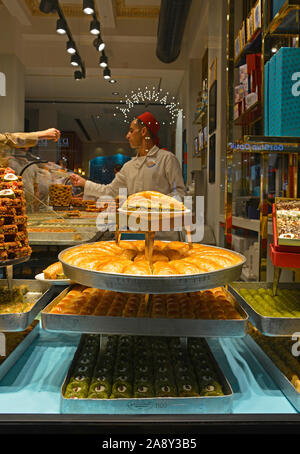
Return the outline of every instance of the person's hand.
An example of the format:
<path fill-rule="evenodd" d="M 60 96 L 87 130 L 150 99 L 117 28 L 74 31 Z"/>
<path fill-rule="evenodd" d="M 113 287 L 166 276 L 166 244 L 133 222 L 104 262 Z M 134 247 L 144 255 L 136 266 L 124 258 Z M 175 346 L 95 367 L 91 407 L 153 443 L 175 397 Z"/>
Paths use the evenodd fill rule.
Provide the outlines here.
<path fill-rule="evenodd" d="M 86 182 L 86 180 L 82 177 L 78 175 L 74 174 L 71 174 L 69 178 L 73 186 L 77 186 L 84 187 Z"/>
<path fill-rule="evenodd" d="M 54 140 L 52 141 L 57 142 L 59 139 L 61 134 L 60 131 L 55 128 L 50 128 L 48 129 L 43 131 L 39 131 L 38 136 L 39 139 Z"/>

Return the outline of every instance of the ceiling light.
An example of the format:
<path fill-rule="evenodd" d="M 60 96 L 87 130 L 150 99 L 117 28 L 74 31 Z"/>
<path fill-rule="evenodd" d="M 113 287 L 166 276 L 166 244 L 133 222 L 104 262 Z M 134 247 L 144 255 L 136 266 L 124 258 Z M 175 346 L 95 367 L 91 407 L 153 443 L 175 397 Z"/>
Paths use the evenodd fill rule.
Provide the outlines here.
<path fill-rule="evenodd" d="M 111 72 L 109 68 L 108 67 L 104 69 L 103 74 L 104 79 L 109 80 L 111 77 Z"/>
<path fill-rule="evenodd" d="M 75 54 L 76 52 L 76 47 L 74 41 L 70 40 L 67 43 L 67 52 L 71 54 Z"/>
<path fill-rule="evenodd" d="M 91 22 L 90 27 L 90 33 L 94 34 L 95 35 L 100 34 L 100 24 L 98 20 L 97 19 L 93 19 Z"/>
<path fill-rule="evenodd" d="M 81 80 L 83 76 L 81 71 L 77 70 L 79 71 L 75 71 L 74 73 L 74 76 L 75 80 Z"/>
<path fill-rule="evenodd" d="M 117 95 L 115 96 L 119 95 L 119 92 L 112 92 L 112 95 Z"/>
<path fill-rule="evenodd" d="M 83 0 L 83 12 L 88 15 L 94 14 L 95 11 L 94 6 L 94 0 Z"/>
<path fill-rule="evenodd" d="M 99 65 L 104 68 L 108 66 L 108 60 L 106 56 L 104 55 L 102 55 L 100 56 Z"/>
<path fill-rule="evenodd" d="M 272 47 L 271 51 L 273 52 L 271 53 L 276 53 L 277 52 L 277 48 L 276 47 Z"/>
<path fill-rule="evenodd" d="M 71 60 L 71 65 L 74 66 L 79 66 L 80 62 L 80 59 L 78 55 L 77 54 L 73 54 L 75 55 L 72 55 Z"/>
<path fill-rule="evenodd" d="M 100 36 L 99 37 L 97 41 L 97 45 L 98 51 L 103 51 L 105 47 L 105 44 Z"/>
<path fill-rule="evenodd" d="M 59 18 L 57 21 L 56 26 L 56 30 L 58 34 L 66 34 L 66 23 L 64 19 L 63 18 Z"/>
<path fill-rule="evenodd" d="M 109 82 L 112 84 L 114 84 L 118 82 L 114 79 L 110 79 Z"/>
<path fill-rule="evenodd" d="M 56 2 L 57 4 L 56 0 L 41 0 L 39 10 L 40 8 L 40 11 L 47 14 L 49 13 L 53 13 L 56 11 L 57 7 Z"/>

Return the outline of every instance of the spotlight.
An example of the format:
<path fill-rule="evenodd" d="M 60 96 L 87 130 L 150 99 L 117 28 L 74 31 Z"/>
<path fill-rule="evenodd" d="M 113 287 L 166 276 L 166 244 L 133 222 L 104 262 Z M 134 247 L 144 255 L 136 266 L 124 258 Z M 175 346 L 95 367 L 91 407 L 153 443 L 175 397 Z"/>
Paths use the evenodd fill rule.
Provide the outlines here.
<path fill-rule="evenodd" d="M 66 23 L 64 19 L 63 18 L 59 18 L 57 21 L 56 26 L 56 30 L 58 34 L 66 34 Z"/>
<path fill-rule="evenodd" d="M 105 55 L 101 55 L 100 57 L 99 64 L 101 67 L 106 68 L 108 65 L 108 60 L 106 56 Z"/>
<path fill-rule="evenodd" d="M 71 65 L 74 66 L 79 66 L 80 62 L 80 59 L 78 55 L 77 54 L 73 54 L 75 55 L 72 55 L 71 60 Z"/>
<path fill-rule="evenodd" d="M 81 80 L 83 76 L 81 71 L 78 70 L 74 72 L 74 76 L 75 80 Z"/>
<path fill-rule="evenodd" d="M 57 1 L 55 0 L 41 0 L 39 10 L 40 8 L 40 11 L 47 14 L 56 12 L 57 6 Z"/>
<path fill-rule="evenodd" d="M 111 72 L 109 68 L 108 67 L 104 69 L 103 74 L 104 79 L 108 80 L 111 79 Z"/>
<path fill-rule="evenodd" d="M 83 0 L 83 12 L 88 15 L 94 14 L 95 11 L 94 6 L 94 0 Z"/>
<path fill-rule="evenodd" d="M 90 33 L 96 35 L 100 34 L 100 24 L 98 20 L 97 19 L 93 19 L 91 22 L 90 27 Z"/>
<path fill-rule="evenodd" d="M 276 53 L 277 52 L 277 48 L 275 47 L 276 46 L 272 47 L 271 51 L 273 52 L 271 53 Z"/>
<path fill-rule="evenodd" d="M 110 79 L 109 82 L 112 84 L 114 84 L 118 82 L 114 79 Z"/>
<path fill-rule="evenodd" d="M 67 43 L 67 52 L 71 54 L 75 54 L 76 52 L 76 48 L 75 44 L 73 40 L 69 40 Z"/>
<path fill-rule="evenodd" d="M 105 44 L 102 39 L 101 36 L 97 36 L 99 37 L 95 39 L 93 43 L 97 50 L 101 52 L 102 51 L 104 50 L 105 46 Z"/>

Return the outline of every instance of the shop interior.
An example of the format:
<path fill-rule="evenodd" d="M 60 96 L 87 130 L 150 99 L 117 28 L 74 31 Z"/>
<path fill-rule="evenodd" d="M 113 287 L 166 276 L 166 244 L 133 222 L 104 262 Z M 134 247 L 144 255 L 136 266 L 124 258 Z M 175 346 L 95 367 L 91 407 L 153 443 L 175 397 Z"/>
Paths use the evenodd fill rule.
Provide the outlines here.
<path fill-rule="evenodd" d="M 300 126 L 299 88 L 300 72 L 300 0 L 291 0 L 107 0 L 0 0 L 0 133 L 30 133 L 55 128 L 61 133 L 57 141 L 42 139 L 29 147 L 0 147 L 1 207 L 5 213 L 1 226 L 0 295 L 0 431 L 28 430 L 74 432 L 104 433 L 108 430 L 165 431 L 172 424 L 176 432 L 185 434 L 187 420 L 191 431 L 213 433 L 224 431 L 255 433 L 299 430 L 300 392 L 300 367 L 298 347 L 300 328 L 300 189 L 299 176 Z M 65 250 L 82 247 L 82 258 L 96 242 L 138 241 L 140 237 L 126 233 L 99 227 L 99 215 L 117 204 L 108 198 L 101 203 L 83 198 L 83 189 L 72 184 L 71 174 L 107 186 L 116 178 L 114 168 L 135 160 L 138 152 L 130 147 L 127 136 L 132 120 L 149 111 L 159 121 L 159 148 L 175 154 L 194 216 L 199 199 L 203 208 L 201 237 L 191 244 L 189 228 L 176 233 L 176 245 L 186 264 L 195 247 L 206 247 L 205 254 L 225 255 L 229 261 L 223 266 L 165 276 L 131 276 L 73 266 L 63 259 Z M 189 384 L 174 376 L 166 386 L 175 393 L 157 392 L 156 371 L 137 389 L 132 377 L 137 377 L 137 358 L 142 347 L 151 355 L 151 371 L 159 368 L 158 350 L 172 356 L 183 351 L 190 369 Z M 102 300 L 108 291 L 111 301 L 144 305 L 146 313 L 118 312 L 60 312 L 59 305 L 78 284 L 81 299 L 84 288 L 94 289 L 94 299 Z M 115 391 L 112 371 L 108 393 L 106 383 L 92 380 L 104 354 L 113 355 L 113 362 L 122 354 L 131 368 L 126 378 L 124 396 Z M 94 351 L 90 375 L 80 383 L 76 378 L 82 352 Z M 155 236 L 144 230 L 144 254 L 154 271 Z M 28 253 L 12 258 L 5 242 L 19 240 Z M 179 314 L 154 313 L 155 304 L 167 305 L 170 297 Z M 16 231 L 5 230 L 6 216 L 27 219 Z M 25 205 L 12 214 L 15 201 L 6 191 L 23 191 L 22 200 Z M 205 376 L 214 380 L 206 383 L 200 363 L 201 355 L 210 363 Z M 44 270 L 58 262 L 60 271 L 48 278 Z M 117 261 L 117 251 L 109 259 Z M 141 388 L 150 390 L 143 396 Z"/>

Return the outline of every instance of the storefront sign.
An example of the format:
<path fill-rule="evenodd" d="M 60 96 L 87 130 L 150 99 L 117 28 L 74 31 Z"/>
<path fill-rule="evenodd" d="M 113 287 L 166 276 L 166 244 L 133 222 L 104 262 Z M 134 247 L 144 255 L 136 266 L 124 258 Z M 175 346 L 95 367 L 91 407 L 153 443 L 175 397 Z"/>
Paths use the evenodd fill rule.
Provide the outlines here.
<path fill-rule="evenodd" d="M 4 73 L 0 72 L 0 96 L 6 96 L 6 77 Z"/>
<path fill-rule="evenodd" d="M 259 144 L 243 143 L 238 143 L 232 142 L 234 143 L 229 143 L 228 146 L 231 150 L 238 151 L 242 151 L 240 152 L 247 151 L 251 152 L 254 151 L 270 151 L 270 152 L 274 151 L 281 152 L 279 151 L 284 151 L 284 145 L 282 144 L 277 144 L 263 143 Z"/>

